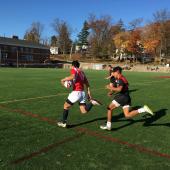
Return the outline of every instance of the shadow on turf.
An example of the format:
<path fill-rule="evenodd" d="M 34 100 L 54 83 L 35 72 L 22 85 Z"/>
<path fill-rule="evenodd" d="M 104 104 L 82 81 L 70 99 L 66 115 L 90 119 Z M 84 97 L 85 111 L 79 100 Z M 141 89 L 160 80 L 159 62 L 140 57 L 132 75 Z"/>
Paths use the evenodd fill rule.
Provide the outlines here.
<path fill-rule="evenodd" d="M 80 123 L 77 124 L 67 125 L 67 128 L 72 128 L 83 125 L 88 124 L 94 122 L 96 122 L 100 120 L 105 120 L 106 122 L 107 118 L 108 117 L 102 117 L 100 118 L 95 118 L 95 119 Z M 123 113 L 122 113 L 118 115 L 114 115 L 112 118 L 116 121 L 117 121 L 125 116 L 124 115 Z"/>
<path fill-rule="evenodd" d="M 145 124 L 144 122 L 143 126 L 165 126 L 170 127 L 170 123 L 157 123 L 153 124 L 153 122 L 157 121 L 157 120 L 166 115 L 166 111 L 169 109 L 162 109 L 158 110 L 156 113 L 155 111 L 155 115 L 151 117 L 146 119 Z"/>
<path fill-rule="evenodd" d="M 126 127 L 136 123 L 143 122 L 144 122 L 143 126 L 165 126 L 170 127 L 170 123 L 165 123 L 159 124 L 161 123 L 153 124 L 153 122 L 154 122 L 161 118 L 162 117 L 166 115 L 166 113 L 167 109 L 161 109 L 157 111 L 156 111 L 154 116 L 150 116 L 149 114 L 146 114 L 142 117 L 144 118 L 139 120 L 127 119 L 121 119 L 124 118 L 124 114 L 122 113 L 118 115 L 113 115 L 112 118 L 112 122 L 129 122 L 126 124 L 116 128 L 112 128 L 113 131 L 115 131 Z M 88 124 L 94 122 L 96 122 L 100 120 L 105 120 L 108 118 L 104 117 L 100 117 L 102 118 L 98 118 L 84 122 L 76 124 L 69 125 L 66 127 L 71 128 L 72 128 L 83 125 Z M 139 108 L 139 106 L 135 106 L 137 107 L 133 107 L 133 109 Z"/>
<path fill-rule="evenodd" d="M 147 127 L 148 126 L 163 126 L 170 127 L 170 123 L 156 123 L 154 124 L 152 123 L 158 120 L 162 117 L 166 115 L 166 113 L 167 109 L 161 109 L 153 113 L 156 115 L 152 116 L 148 115 L 150 114 L 145 114 L 143 117 L 143 119 L 137 120 L 130 119 L 116 120 L 113 118 L 112 119 L 113 122 L 118 122 L 125 121 L 129 123 L 126 124 L 116 128 L 112 128 L 113 131 L 115 131 L 126 127 L 136 123 L 143 122 L 144 122 L 143 126 Z"/>
<path fill-rule="evenodd" d="M 135 92 L 139 90 L 140 89 L 133 89 L 129 90 L 129 93 Z"/>

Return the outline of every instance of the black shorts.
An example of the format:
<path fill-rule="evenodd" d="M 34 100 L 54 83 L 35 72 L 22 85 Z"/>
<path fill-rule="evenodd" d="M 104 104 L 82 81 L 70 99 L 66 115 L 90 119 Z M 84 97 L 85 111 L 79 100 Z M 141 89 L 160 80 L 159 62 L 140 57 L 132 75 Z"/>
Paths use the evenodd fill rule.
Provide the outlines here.
<path fill-rule="evenodd" d="M 121 107 L 122 105 L 122 107 L 127 105 L 131 105 L 131 99 L 129 95 L 130 94 L 116 94 L 118 95 L 114 96 L 114 97 L 113 101 L 114 100 L 118 103 L 119 103 Z"/>

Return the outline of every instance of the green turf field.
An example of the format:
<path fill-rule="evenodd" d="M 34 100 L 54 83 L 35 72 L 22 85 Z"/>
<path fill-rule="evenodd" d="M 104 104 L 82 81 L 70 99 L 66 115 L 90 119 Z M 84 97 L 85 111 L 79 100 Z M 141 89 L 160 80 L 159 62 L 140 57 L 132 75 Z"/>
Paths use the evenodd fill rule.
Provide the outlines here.
<path fill-rule="evenodd" d="M 65 169 L 72 170 L 83 170 L 93 169 L 102 170 L 106 169 L 125 170 L 165 170 L 170 169 L 170 78 L 159 78 L 159 76 L 170 76 L 170 74 L 158 73 L 147 73 L 125 72 L 125 74 L 130 83 L 130 87 L 133 106 L 141 106 L 146 103 L 152 108 L 155 113 L 155 117 L 150 117 L 146 114 L 142 114 L 132 119 L 126 119 L 122 116 L 121 108 L 116 110 L 113 115 L 112 131 L 103 131 L 99 129 L 100 124 L 104 123 L 106 119 L 106 106 L 111 102 L 111 98 L 107 97 L 104 87 L 107 83 L 106 77 L 108 73 L 105 71 L 85 71 L 90 82 L 93 96 L 103 102 L 103 105 L 94 107 L 88 114 L 81 115 L 77 104 L 74 105 L 70 112 L 69 119 L 70 128 L 66 129 L 57 127 L 55 121 L 60 119 L 63 108 L 63 104 L 68 95 L 69 91 L 60 85 L 60 79 L 68 75 L 69 70 L 51 69 L 15 69 L 1 68 L 0 71 L 0 169 L 4 170 L 8 169 L 51 170 Z"/>

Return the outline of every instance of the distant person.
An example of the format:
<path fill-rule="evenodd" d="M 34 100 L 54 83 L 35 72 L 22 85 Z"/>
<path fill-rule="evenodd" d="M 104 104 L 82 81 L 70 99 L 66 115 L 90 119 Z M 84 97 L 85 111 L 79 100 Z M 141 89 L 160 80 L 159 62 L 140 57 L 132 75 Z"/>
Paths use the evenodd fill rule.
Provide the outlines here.
<path fill-rule="evenodd" d="M 113 67 L 110 65 L 108 65 L 109 76 L 106 77 L 106 79 L 110 79 L 111 77 L 111 75 Z"/>
<path fill-rule="evenodd" d="M 102 104 L 98 101 L 92 98 L 90 90 L 90 86 L 87 78 L 84 72 L 79 68 L 80 64 L 77 60 L 72 62 L 72 67 L 70 76 L 67 77 L 61 80 L 61 82 L 63 85 L 65 81 L 72 81 L 73 83 L 73 90 L 69 95 L 67 99 L 64 104 L 64 107 L 62 119 L 56 124 L 61 127 L 67 127 L 67 121 L 69 110 L 73 105 L 74 103 L 78 102 L 79 104 L 80 109 L 81 113 L 86 113 L 90 111 L 94 105 L 100 105 Z M 87 91 L 87 98 L 89 99 L 89 103 L 87 105 L 86 102 L 86 94 L 84 90 L 84 86 L 86 87 Z"/>
<path fill-rule="evenodd" d="M 112 111 L 116 109 L 117 107 L 121 106 L 123 110 L 124 114 L 126 118 L 130 118 L 144 112 L 146 112 L 152 115 L 153 115 L 153 113 L 151 109 L 146 105 L 145 105 L 137 110 L 129 111 L 129 110 L 131 103 L 131 99 L 129 93 L 129 87 L 128 89 L 129 84 L 127 80 L 122 74 L 122 68 L 118 66 L 114 68 L 111 75 L 112 75 L 115 77 L 116 81 L 116 87 L 108 85 L 105 87 L 109 90 L 116 93 L 113 99 L 113 100 L 107 108 L 107 121 L 106 125 L 101 125 L 100 128 L 104 130 L 111 130 L 112 118 Z"/>
<path fill-rule="evenodd" d="M 106 78 L 106 79 L 110 79 L 110 84 L 109 85 L 114 87 L 116 85 L 115 82 L 115 78 L 112 74 L 113 68 L 111 65 L 108 65 L 109 76 L 107 77 Z M 108 92 L 108 96 L 111 96 L 113 93 L 111 90 Z"/>

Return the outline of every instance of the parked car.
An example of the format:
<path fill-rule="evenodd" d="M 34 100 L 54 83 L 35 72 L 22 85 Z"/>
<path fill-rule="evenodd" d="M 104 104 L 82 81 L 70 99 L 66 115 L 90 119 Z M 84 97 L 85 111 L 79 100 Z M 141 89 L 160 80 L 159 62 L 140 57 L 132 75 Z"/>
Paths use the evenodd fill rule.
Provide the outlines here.
<path fill-rule="evenodd" d="M 152 56 L 144 55 L 146 56 L 141 56 L 137 58 L 137 60 L 144 64 L 154 62 L 154 58 Z"/>

